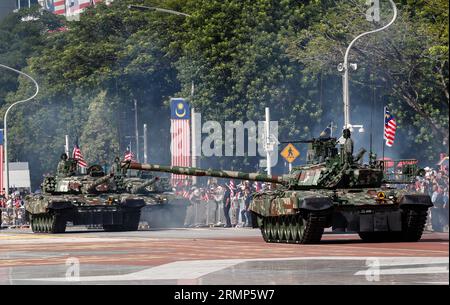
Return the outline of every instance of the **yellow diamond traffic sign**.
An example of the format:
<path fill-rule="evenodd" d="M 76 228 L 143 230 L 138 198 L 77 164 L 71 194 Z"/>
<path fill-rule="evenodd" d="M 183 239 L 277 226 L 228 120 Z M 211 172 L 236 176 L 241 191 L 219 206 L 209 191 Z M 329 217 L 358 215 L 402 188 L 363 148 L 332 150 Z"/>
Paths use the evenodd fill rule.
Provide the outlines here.
<path fill-rule="evenodd" d="M 290 144 L 286 146 L 281 153 L 281 155 L 287 162 L 292 163 L 300 156 L 300 153 L 293 144 Z"/>

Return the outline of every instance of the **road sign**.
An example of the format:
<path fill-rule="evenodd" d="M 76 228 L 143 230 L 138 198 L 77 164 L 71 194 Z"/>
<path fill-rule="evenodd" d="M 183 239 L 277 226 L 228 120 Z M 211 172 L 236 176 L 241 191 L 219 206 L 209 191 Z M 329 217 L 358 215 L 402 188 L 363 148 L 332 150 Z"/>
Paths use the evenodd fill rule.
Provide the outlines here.
<path fill-rule="evenodd" d="M 300 153 L 293 144 L 290 143 L 285 147 L 281 153 L 281 155 L 287 162 L 292 163 L 300 156 Z"/>

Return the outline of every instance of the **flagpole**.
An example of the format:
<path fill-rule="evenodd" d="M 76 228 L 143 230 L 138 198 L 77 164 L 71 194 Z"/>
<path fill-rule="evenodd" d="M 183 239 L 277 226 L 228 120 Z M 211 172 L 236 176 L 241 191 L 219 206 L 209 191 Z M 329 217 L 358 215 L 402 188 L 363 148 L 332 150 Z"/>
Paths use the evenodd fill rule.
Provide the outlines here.
<path fill-rule="evenodd" d="M 385 127 L 386 129 L 385 122 L 386 110 L 386 106 L 384 106 L 383 109 L 383 129 L 382 146 L 382 157 L 384 161 L 385 155 Z"/>

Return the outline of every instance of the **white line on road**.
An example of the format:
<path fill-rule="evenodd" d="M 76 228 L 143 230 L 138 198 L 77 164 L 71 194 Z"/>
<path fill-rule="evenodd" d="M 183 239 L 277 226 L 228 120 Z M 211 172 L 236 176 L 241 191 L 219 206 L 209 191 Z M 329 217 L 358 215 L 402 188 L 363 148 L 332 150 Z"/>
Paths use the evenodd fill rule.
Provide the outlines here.
<path fill-rule="evenodd" d="M 80 277 L 79 282 L 98 282 L 131 281 L 168 280 L 187 280 L 200 278 L 208 274 L 228 268 L 244 262 L 267 261 L 302 261 L 327 260 L 366 261 L 369 257 L 296 257 L 292 258 L 273 258 L 267 259 L 263 258 L 251 259 L 208 260 L 184 261 L 179 261 L 166 264 L 123 275 L 93 276 Z M 424 264 L 439 264 L 448 263 L 448 257 L 439 257 L 435 258 L 425 257 L 382 257 L 377 258 L 380 262 L 380 267 L 387 266 L 402 266 Z M 431 267 L 404 269 L 390 269 L 380 271 L 382 272 L 389 272 L 381 274 L 414 274 L 412 272 L 423 274 L 448 273 L 448 267 L 438 266 L 440 267 Z M 32 279 L 16 279 L 14 280 L 56 282 L 70 282 L 65 278 L 36 278 Z M 365 271 L 359 271 L 354 275 L 366 275 Z"/>

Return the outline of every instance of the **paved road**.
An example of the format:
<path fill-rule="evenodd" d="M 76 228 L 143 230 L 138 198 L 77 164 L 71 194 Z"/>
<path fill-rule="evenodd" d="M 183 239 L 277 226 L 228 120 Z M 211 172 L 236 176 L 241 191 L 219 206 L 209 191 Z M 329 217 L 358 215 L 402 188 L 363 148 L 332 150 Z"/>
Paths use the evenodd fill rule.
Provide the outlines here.
<path fill-rule="evenodd" d="M 427 233 L 419 243 L 384 243 L 376 244 L 364 243 L 354 234 L 325 234 L 320 245 L 265 244 L 258 230 L 243 228 L 236 229 L 203 228 L 199 229 L 177 229 L 130 232 L 74 231 L 59 235 L 34 234 L 27 230 L 0 230 L 0 284 L 178 284 L 351 284 L 449 284 L 448 265 L 449 261 L 448 234 L 436 233 Z"/>

